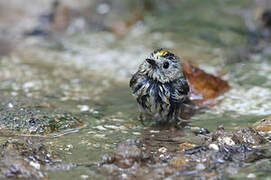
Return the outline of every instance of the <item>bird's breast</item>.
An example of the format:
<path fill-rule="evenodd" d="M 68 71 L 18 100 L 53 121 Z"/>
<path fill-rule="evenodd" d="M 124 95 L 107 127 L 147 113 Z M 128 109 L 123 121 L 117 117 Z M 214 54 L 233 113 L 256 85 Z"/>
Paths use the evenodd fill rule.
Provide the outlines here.
<path fill-rule="evenodd" d="M 150 112 L 151 113 L 163 113 L 163 112 L 168 110 L 170 103 L 171 94 L 172 88 L 170 83 L 161 83 L 149 78 L 144 77 L 139 79 L 138 78 L 137 82 L 132 88 L 133 95 L 137 97 L 137 101 L 141 106 L 144 109 Z"/>

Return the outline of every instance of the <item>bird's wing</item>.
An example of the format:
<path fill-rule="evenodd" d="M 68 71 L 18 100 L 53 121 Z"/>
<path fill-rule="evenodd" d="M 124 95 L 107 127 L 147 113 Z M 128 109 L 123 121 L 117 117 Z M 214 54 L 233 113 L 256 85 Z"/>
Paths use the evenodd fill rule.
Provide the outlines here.
<path fill-rule="evenodd" d="M 178 81 L 179 83 L 178 90 L 179 88 L 180 93 L 187 95 L 189 93 L 190 89 L 189 85 L 186 79 L 184 78 L 183 78 Z"/>
<path fill-rule="evenodd" d="M 137 83 L 138 77 L 139 76 L 138 73 L 135 73 L 132 77 L 130 81 L 129 86 L 132 87 Z"/>
<path fill-rule="evenodd" d="M 188 94 L 190 89 L 187 81 L 185 78 L 180 78 L 182 79 L 178 79 L 173 85 L 173 92 L 172 97 L 175 102 L 184 101 L 184 100 Z"/>
<path fill-rule="evenodd" d="M 130 81 L 130 86 L 132 90 L 132 94 L 135 95 L 144 95 L 146 94 L 148 89 L 150 85 L 147 81 L 146 79 L 147 78 L 143 76 L 138 73 L 135 73 L 132 77 Z"/>

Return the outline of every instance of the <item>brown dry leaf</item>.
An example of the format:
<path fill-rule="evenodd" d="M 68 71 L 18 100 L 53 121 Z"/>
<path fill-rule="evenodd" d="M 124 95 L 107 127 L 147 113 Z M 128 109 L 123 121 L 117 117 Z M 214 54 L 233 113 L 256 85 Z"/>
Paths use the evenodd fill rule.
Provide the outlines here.
<path fill-rule="evenodd" d="M 215 76 L 211 74 L 209 74 L 200 69 L 195 63 L 188 61 L 184 60 L 182 64 L 184 72 L 185 75 L 187 79 L 191 89 L 191 93 L 190 96 L 193 101 L 199 104 L 206 105 L 213 105 L 217 103 L 217 97 L 224 92 L 230 89 L 230 87 L 228 83 L 220 78 Z"/>

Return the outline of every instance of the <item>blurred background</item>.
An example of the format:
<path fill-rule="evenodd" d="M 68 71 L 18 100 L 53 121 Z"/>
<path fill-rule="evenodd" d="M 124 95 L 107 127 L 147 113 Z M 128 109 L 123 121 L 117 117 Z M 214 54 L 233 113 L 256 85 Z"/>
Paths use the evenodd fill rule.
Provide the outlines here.
<path fill-rule="evenodd" d="M 121 47 L 128 48 L 125 44 L 139 52 L 139 56 L 143 53 L 141 49 L 162 47 L 174 49 L 180 48 L 184 49 L 183 56 L 192 56 L 197 57 L 198 51 L 192 53 L 186 52 L 194 48 L 199 47 L 202 52 L 205 48 L 209 55 L 214 54 L 209 52 L 207 45 L 217 49 L 220 48 L 237 47 L 245 43 L 248 35 L 255 33 L 261 24 L 263 12 L 271 6 L 269 0 L 252 0 L 245 2 L 237 2 L 229 0 L 209 0 L 203 3 L 196 0 L 190 1 L 183 0 L 181 1 L 167 0 L 162 2 L 154 0 L 145 0 L 131 1 L 117 0 L 113 1 L 99 0 L 83 0 L 79 2 L 71 0 L 62 1 L 58 0 L 54 1 L 48 0 L 26 1 L 12 0 L 8 2 L 1 2 L 1 42 L 7 44 L 0 47 L 2 54 L 8 53 L 14 48 L 18 48 L 23 40 L 25 44 L 33 44 L 41 46 L 56 43 L 52 49 L 59 50 L 72 50 L 65 42 L 76 36 L 75 40 L 80 41 L 83 35 L 86 42 L 89 40 L 89 51 L 95 49 L 102 48 L 103 41 L 110 51 Z M 49 42 L 44 42 L 36 38 L 38 36 Z M 118 46 L 111 45 L 116 42 L 120 42 Z M 91 38 L 91 34 L 95 34 L 97 38 Z M 107 53 L 105 48 L 103 53 Z M 94 56 L 99 53 L 93 53 Z"/>
<path fill-rule="evenodd" d="M 157 47 L 168 48 L 184 58 L 200 61 L 205 60 L 215 64 L 222 64 L 228 61 L 237 61 L 247 57 L 237 57 L 249 54 L 262 36 L 268 37 L 268 28 L 270 28 L 270 11 L 263 23 L 263 13 L 269 8 L 271 3 L 267 0 L 250 0 L 245 2 L 228 0 L 209 0 L 202 2 L 195 0 L 190 1 L 186 0 L 167 0 L 163 1 L 153 0 L 142 0 L 134 1 L 116 0 L 112 1 L 102 0 L 83 0 L 79 2 L 74 0 L 46 0 L 28 1 L 12 0 L 8 2 L 0 1 L 0 54 L 3 56 L 15 51 L 30 51 L 42 54 L 45 50 L 48 58 L 56 54 L 61 56 L 54 61 L 66 60 L 79 65 L 87 66 L 93 70 L 109 70 L 109 76 L 116 75 L 119 79 L 132 73 L 144 56 Z M 228 56 L 234 53 L 234 57 Z"/>

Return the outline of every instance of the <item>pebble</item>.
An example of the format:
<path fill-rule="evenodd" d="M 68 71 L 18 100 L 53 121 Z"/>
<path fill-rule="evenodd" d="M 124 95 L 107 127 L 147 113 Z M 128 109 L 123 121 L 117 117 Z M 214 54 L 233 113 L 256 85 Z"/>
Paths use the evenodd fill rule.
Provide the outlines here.
<path fill-rule="evenodd" d="M 105 128 L 114 129 L 118 129 L 120 128 L 114 125 L 104 125 Z"/>
<path fill-rule="evenodd" d="M 73 145 L 72 144 L 68 144 L 67 147 L 69 148 L 73 148 Z"/>
<path fill-rule="evenodd" d="M 256 175 L 252 173 L 251 173 L 247 175 L 247 178 L 256 178 Z"/>
<path fill-rule="evenodd" d="M 13 96 L 17 96 L 19 94 L 15 91 L 12 91 L 11 94 Z"/>
<path fill-rule="evenodd" d="M 95 127 L 93 127 L 101 131 L 103 131 L 107 130 L 107 129 L 100 125 Z"/>
<path fill-rule="evenodd" d="M 160 159 L 164 159 L 165 157 L 164 153 L 163 155 L 162 153 L 159 157 Z"/>
<path fill-rule="evenodd" d="M 159 133 L 161 131 L 157 130 L 150 130 L 150 133 Z"/>
<path fill-rule="evenodd" d="M 124 173 L 120 176 L 124 179 L 127 179 L 127 174 Z"/>
<path fill-rule="evenodd" d="M 80 177 L 83 179 L 86 179 L 90 176 L 86 175 L 81 175 Z"/>
<path fill-rule="evenodd" d="M 36 162 L 32 161 L 31 160 L 29 164 L 35 168 L 39 170 L 40 168 L 40 164 Z"/>
<path fill-rule="evenodd" d="M 209 147 L 211 149 L 216 150 L 214 151 L 219 151 L 219 148 L 217 144 L 209 144 L 208 148 Z"/>
<path fill-rule="evenodd" d="M 159 148 L 158 151 L 162 153 L 166 153 L 167 152 L 167 148 L 163 147 Z"/>
<path fill-rule="evenodd" d="M 204 164 L 200 163 L 198 165 L 197 163 L 196 169 L 199 170 L 204 170 L 206 168 Z"/>
<path fill-rule="evenodd" d="M 97 132 L 93 131 L 89 131 L 88 134 L 95 134 Z"/>
<path fill-rule="evenodd" d="M 9 103 L 8 106 L 9 108 L 13 108 L 14 107 L 12 103 Z"/>
<path fill-rule="evenodd" d="M 117 118 L 113 118 L 110 120 L 117 122 L 121 122 L 125 120 L 118 118 Z"/>
<path fill-rule="evenodd" d="M 108 125 L 104 125 L 105 129 L 106 128 L 117 130 L 121 129 L 122 130 L 126 129 L 126 127 L 122 126 Z"/>
<path fill-rule="evenodd" d="M 23 84 L 23 88 L 25 89 L 29 89 L 35 86 L 35 82 L 31 81 L 29 82 L 27 82 Z"/>
<path fill-rule="evenodd" d="M 89 112 L 93 114 L 99 114 L 99 112 L 98 111 L 93 109 L 89 109 Z"/>
<path fill-rule="evenodd" d="M 218 141 L 222 143 L 230 146 L 234 146 L 235 144 L 235 142 L 229 137 L 224 137 L 220 138 L 219 136 Z"/>
<path fill-rule="evenodd" d="M 105 138 L 105 134 L 95 134 L 94 137 L 103 138 Z"/>
<path fill-rule="evenodd" d="M 137 132 L 133 132 L 134 135 L 141 135 L 141 133 Z"/>
<path fill-rule="evenodd" d="M 78 105 L 77 107 L 79 108 L 81 112 L 85 112 L 90 110 L 88 109 L 90 109 L 88 105 Z"/>

